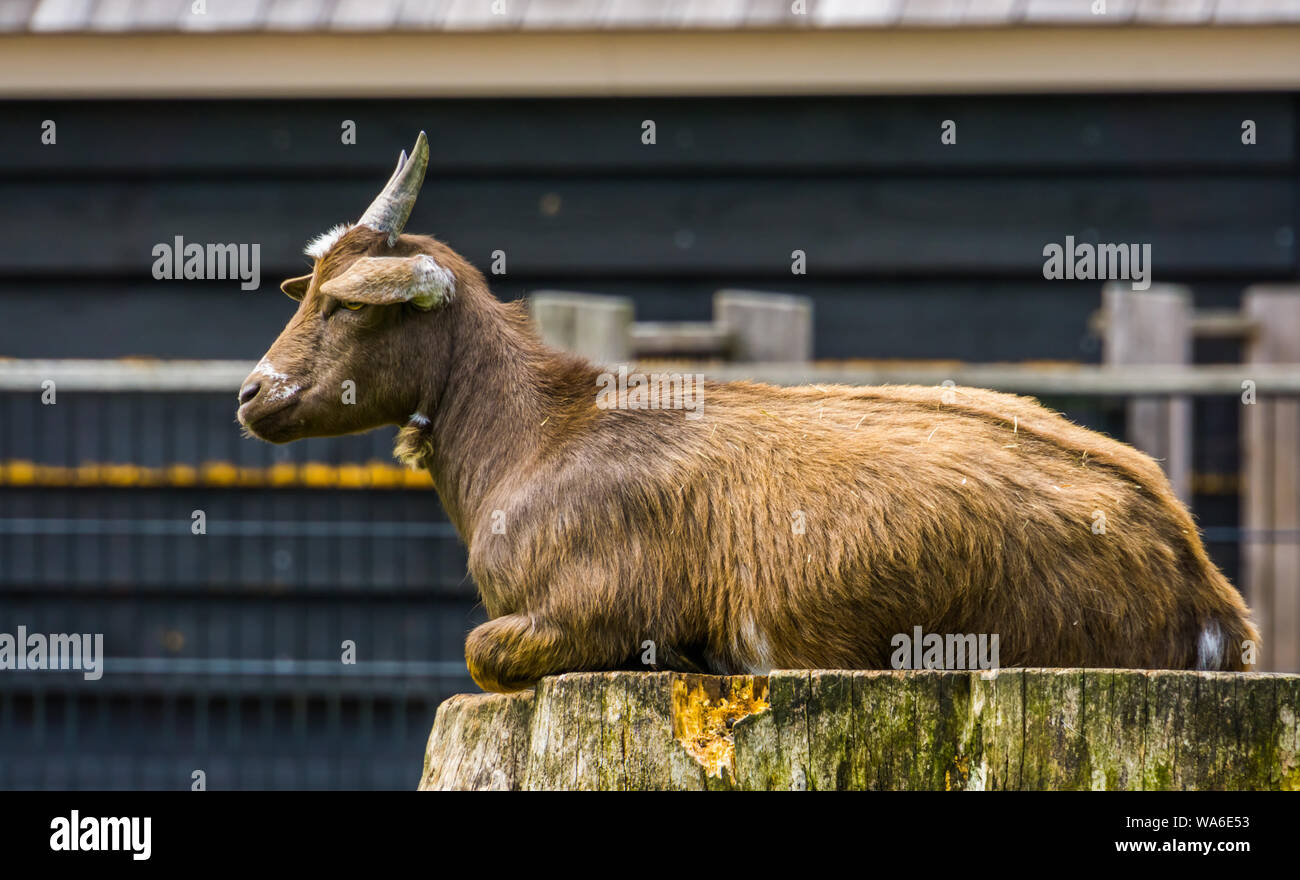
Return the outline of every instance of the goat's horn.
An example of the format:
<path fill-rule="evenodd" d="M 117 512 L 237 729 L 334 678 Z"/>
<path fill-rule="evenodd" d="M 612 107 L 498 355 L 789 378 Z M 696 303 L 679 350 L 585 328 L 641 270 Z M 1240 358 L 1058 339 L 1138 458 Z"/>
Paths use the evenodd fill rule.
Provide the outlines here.
<path fill-rule="evenodd" d="M 425 176 L 428 160 L 428 144 L 425 132 L 421 130 L 409 160 L 403 150 L 396 168 L 385 187 L 366 210 L 358 223 L 374 230 L 388 233 L 388 242 L 390 246 L 396 242 L 409 218 Z"/>

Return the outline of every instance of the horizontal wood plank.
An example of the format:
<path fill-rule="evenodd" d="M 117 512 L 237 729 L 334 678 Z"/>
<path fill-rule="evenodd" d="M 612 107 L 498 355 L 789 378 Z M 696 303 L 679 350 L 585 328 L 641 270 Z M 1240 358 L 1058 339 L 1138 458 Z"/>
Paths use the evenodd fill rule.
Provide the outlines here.
<path fill-rule="evenodd" d="M 790 274 L 793 251 L 804 250 L 808 275 L 971 274 L 997 273 L 1042 278 L 1044 246 L 1072 235 L 1080 242 L 1149 243 L 1157 281 L 1175 272 L 1250 275 L 1295 271 L 1295 190 L 1286 175 L 1207 177 L 978 177 L 955 182 L 930 178 L 880 177 L 658 180 L 575 177 L 552 180 L 429 178 L 407 229 L 438 234 L 479 266 L 489 266 L 494 250 L 505 252 L 508 273 L 648 273 L 670 276 L 728 273 Z M 353 220 L 375 194 L 376 181 L 286 182 L 274 187 L 246 180 L 173 182 L 0 182 L 0 200 L 23 217 L 0 241 L 0 273 L 6 275 L 107 273 L 149 279 L 155 245 L 185 242 L 259 244 L 263 272 L 298 274 L 308 261 L 300 253 L 306 240 L 334 223 Z M 274 273 L 262 285 L 273 290 Z"/>
<path fill-rule="evenodd" d="M 924 169 L 944 172 L 979 169 L 1204 167 L 1238 171 L 1251 167 L 1294 167 L 1295 107 L 1285 95 L 1203 95 L 687 98 L 427 100 L 190 101 L 0 101 L 0 175 L 35 172 L 68 179 L 105 171 L 137 175 L 226 174 L 317 178 L 321 174 L 388 176 L 397 151 L 409 147 L 419 129 L 430 132 L 430 172 L 556 173 L 565 171 L 642 173 L 887 170 Z M 42 144 L 42 123 L 49 118 L 57 124 L 57 145 Z M 1255 122 L 1257 142 L 1247 146 L 1240 140 L 1245 119 Z M 945 119 L 956 123 L 956 143 L 943 144 L 940 137 Z M 356 123 L 355 144 L 342 143 L 344 120 Z M 643 122 L 655 122 L 655 144 L 643 143 Z"/>

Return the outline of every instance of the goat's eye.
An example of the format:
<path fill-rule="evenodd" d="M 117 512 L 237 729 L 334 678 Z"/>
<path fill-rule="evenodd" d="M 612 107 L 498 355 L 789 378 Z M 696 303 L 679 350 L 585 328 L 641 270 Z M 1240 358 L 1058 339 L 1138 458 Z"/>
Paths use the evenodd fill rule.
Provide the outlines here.
<path fill-rule="evenodd" d="M 366 304 L 358 301 L 344 301 L 342 304 L 344 308 L 355 311 L 360 309 Z"/>

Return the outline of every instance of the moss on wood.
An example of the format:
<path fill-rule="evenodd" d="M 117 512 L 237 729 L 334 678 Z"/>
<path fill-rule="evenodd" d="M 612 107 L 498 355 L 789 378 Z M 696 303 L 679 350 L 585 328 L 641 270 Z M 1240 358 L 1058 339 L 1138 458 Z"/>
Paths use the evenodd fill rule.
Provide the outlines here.
<path fill-rule="evenodd" d="M 533 692 L 455 696 L 441 704 L 429 740 L 420 789 L 939 789 L 1300 789 L 1300 676 L 1136 670 L 1017 669 L 991 672 L 895 671 L 777 671 L 768 676 L 717 676 L 627 672 L 568 674 L 544 679 Z"/>

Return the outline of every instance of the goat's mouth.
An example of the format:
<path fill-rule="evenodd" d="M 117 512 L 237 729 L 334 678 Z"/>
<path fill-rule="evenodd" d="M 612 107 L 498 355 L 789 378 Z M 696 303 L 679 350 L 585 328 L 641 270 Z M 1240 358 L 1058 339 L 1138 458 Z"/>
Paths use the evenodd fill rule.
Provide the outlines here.
<path fill-rule="evenodd" d="M 298 398 L 294 397 L 270 409 L 256 409 L 256 400 L 241 406 L 237 412 L 237 419 L 249 434 L 265 441 L 275 443 L 282 443 L 297 439 L 302 435 L 303 419 L 293 417 L 293 411 L 299 402 Z"/>

